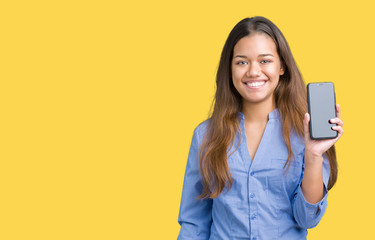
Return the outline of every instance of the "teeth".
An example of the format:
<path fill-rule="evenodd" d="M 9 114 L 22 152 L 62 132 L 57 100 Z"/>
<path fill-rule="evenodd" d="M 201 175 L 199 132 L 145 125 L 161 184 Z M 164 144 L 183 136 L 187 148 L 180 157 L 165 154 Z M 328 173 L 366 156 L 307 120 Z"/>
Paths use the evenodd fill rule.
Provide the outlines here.
<path fill-rule="evenodd" d="M 246 83 L 248 86 L 253 87 L 259 86 L 264 84 L 265 83 L 263 80 L 262 82 L 258 82 Z"/>

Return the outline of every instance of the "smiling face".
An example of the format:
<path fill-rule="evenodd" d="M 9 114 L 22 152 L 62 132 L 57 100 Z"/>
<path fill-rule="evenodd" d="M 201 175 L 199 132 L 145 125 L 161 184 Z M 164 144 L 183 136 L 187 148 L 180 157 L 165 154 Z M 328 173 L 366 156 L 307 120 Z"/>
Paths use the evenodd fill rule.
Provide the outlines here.
<path fill-rule="evenodd" d="M 251 35 L 241 38 L 234 47 L 233 52 L 233 57 L 231 66 L 232 70 L 232 78 L 234 86 L 242 97 L 243 104 L 248 104 L 265 103 L 274 104 L 274 90 L 278 84 L 280 75 L 284 74 L 274 41 L 268 35 L 260 33 L 253 33 Z"/>

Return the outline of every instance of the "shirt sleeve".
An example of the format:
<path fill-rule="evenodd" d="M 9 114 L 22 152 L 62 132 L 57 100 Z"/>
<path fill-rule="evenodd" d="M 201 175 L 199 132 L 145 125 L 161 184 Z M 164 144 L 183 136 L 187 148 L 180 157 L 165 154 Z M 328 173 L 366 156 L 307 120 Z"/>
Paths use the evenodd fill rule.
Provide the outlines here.
<path fill-rule="evenodd" d="M 296 221 L 300 227 L 306 229 L 315 227 L 319 223 L 325 212 L 328 204 L 327 199 L 328 193 L 327 188 L 330 172 L 329 162 L 325 155 L 323 155 L 323 173 L 324 191 L 324 195 L 322 199 L 318 203 L 314 204 L 307 202 L 304 196 L 301 188 L 301 184 L 303 176 L 302 175 L 298 186 L 294 196 L 293 209 L 294 217 Z M 304 162 L 303 164 L 303 171 L 304 169 Z"/>
<path fill-rule="evenodd" d="M 181 226 L 178 238 L 178 240 L 204 240 L 209 239 L 212 220 L 211 214 L 212 204 L 212 199 L 196 199 L 202 193 L 202 185 L 199 170 L 198 151 L 200 143 L 199 144 L 198 127 L 197 127 L 194 132 L 192 141 L 189 152 L 185 174 L 178 221 Z"/>

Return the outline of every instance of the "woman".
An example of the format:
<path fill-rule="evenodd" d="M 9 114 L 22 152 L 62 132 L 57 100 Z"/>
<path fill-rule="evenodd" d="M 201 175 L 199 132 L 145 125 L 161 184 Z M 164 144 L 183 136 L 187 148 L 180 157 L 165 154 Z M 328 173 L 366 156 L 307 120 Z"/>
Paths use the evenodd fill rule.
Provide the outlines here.
<path fill-rule="evenodd" d="M 286 40 L 278 28 L 268 19 L 261 17 L 245 18 L 237 24 L 229 35 L 222 52 L 216 80 L 217 86 L 212 116 L 197 127 L 194 132 L 186 169 L 179 218 L 181 228 L 178 240 L 189 239 L 288 239 L 306 239 L 307 229 L 317 225 L 326 210 L 328 190 L 335 184 L 337 176 L 337 166 L 334 144 L 343 134 L 343 123 L 340 118 L 340 109 L 337 104 L 337 117 L 330 122 L 338 125 L 332 128 L 338 132 L 338 137 L 332 140 L 310 140 L 305 85 Z"/>

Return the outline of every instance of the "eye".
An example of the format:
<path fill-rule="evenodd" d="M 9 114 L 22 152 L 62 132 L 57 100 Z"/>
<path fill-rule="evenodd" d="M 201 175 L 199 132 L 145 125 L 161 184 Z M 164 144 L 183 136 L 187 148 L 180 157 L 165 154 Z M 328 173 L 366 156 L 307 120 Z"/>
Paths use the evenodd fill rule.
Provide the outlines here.
<path fill-rule="evenodd" d="M 236 63 L 238 64 L 236 65 L 243 65 L 248 63 L 245 61 L 240 61 Z"/>
<path fill-rule="evenodd" d="M 261 60 L 261 62 L 262 64 L 272 62 L 269 60 Z"/>

